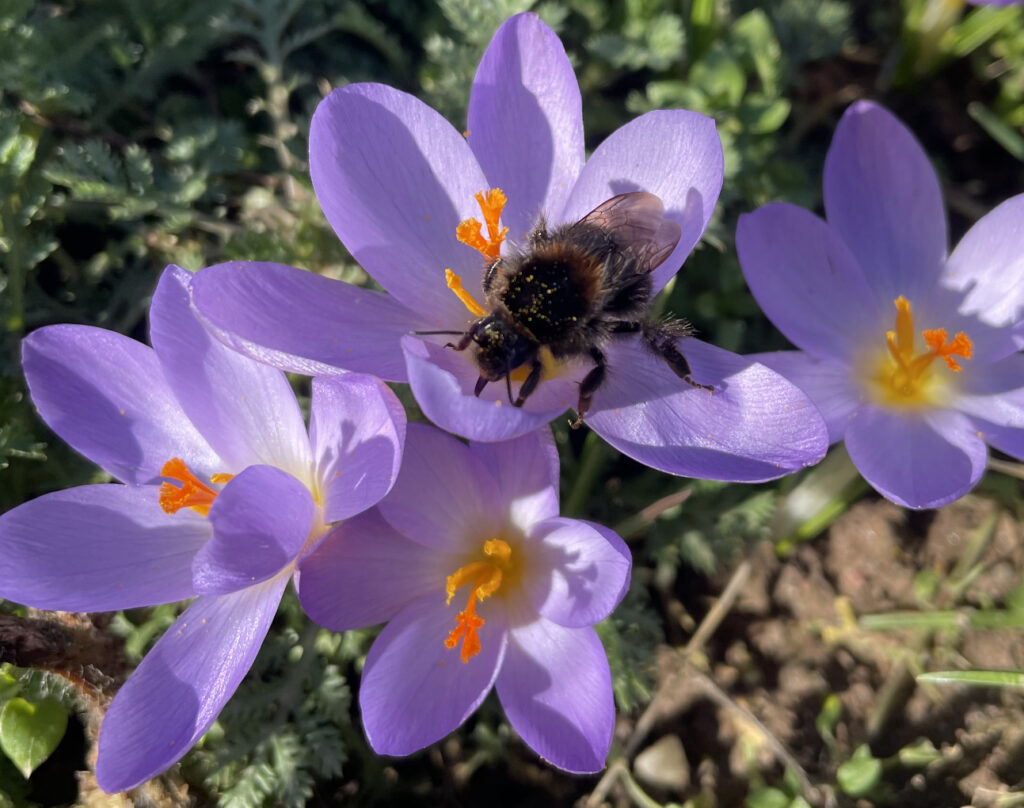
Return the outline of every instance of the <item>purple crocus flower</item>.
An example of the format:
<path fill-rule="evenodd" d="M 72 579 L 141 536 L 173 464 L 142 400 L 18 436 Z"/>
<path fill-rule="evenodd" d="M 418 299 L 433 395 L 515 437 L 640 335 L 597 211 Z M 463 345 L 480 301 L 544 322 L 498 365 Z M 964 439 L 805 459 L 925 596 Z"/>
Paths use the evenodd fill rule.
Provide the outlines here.
<path fill-rule="evenodd" d="M 150 310 L 152 348 L 111 331 L 63 324 L 36 330 L 23 342 L 23 365 L 33 399 L 44 420 L 72 446 L 124 484 L 89 485 L 41 496 L 0 516 L 0 596 L 41 609 L 89 612 L 141 607 L 197 597 L 144 659 L 115 696 L 102 724 L 96 770 L 98 785 L 109 793 L 132 788 L 178 761 L 210 726 L 253 662 L 297 562 L 326 532 L 325 525 L 348 518 L 375 504 L 391 487 L 398 473 L 405 429 L 404 410 L 381 381 L 358 374 L 314 380 L 309 435 L 285 375 L 235 353 L 214 340 L 194 316 L 189 302 L 190 273 L 172 266 L 162 276 Z"/>
<path fill-rule="evenodd" d="M 723 180 L 723 151 L 712 119 L 691 111 L 666 110 L 647 113 L 613 133 L 585 161 L 580 91 L 558 36 L 532 13 L 512 17 L 498 29 L 479 66 L 470 99 L 465 135 L 415 97 L 380 84 L 355 84 L 333 91 L 318 107 L 310 130 L 310 161 L 313 184 L 327 218 L 347 248 L 388 294 L 364 290 L 280 265 L 237 262 L 206 270 L 197 277 L 195 301 L 210 328 L 235 348 L 294 372 L 318 373 L 342 368 L 409 382 L 424 413 L 440 427 L 478 441 L 506 440 L 536 429 L 577 403 L 579 385 L 591 361 L 553 363 L 522 408 L 511 407 L 503 384 L 492 384 L 474 396 L 479 370 L 470 350 L 458 352 L 445 347 L 454 337 L 412 334 L 436 329 L 462 334 L 481 311 L 484 266 L 522 242 L 542 218 L 550 227 L 575 222 L 614 196 L 639 189 L 656 195 L 681 235 L 677 245 L 652 274 L 654 292 L 668 281 L 705 232 Z M 740 481 L 769 480 L 819 460 L 827 447 L 825 429 L 804 395 L 776 373 L 752 361 L 691 338 L 679 343 L 696 381 L 714 387 L 714 394 L 690 386 L 635 336 L 610 339 L 604 349 L 609 369 L 585 421 L 620 451 L 645 464 L 675 474 Z M 516 386 L 523 382 L 528 366 L 512 374 Z"/>
<path fill-rule="evenodd" d="M 366 656 L 359 699 L 369 744 L 380 754 L 407 755 L 444 737 L 465 721 L 494 686 L 512 726 L 535 751 L 552 764 L 572 772 L 593 772 L 603 768 L 613 733 L 614 707 L 608 661 L 593 625 L 610 614 L 628 588 L 631 564 L 628 548 L 614 532 L 593 523 L 558 517 L 558 455 L 547 427 L 508 442 L 464 444 L 433 427 L 410 424 L 402 469 L 394 488 L 379 506 L 341 525 L 300 565 L 299 596 L 308 614 L 329 629 L 344 630 L 388 622 Z"/>
<path fill-rule="evenodd" d="M 825 417 L 831 442 L 844 440 L 852 460 L 868 482 L 893 502 L 913 508 L 938 507 L 963 495 L 977 483 L 986 466 L 987 444 L 1024 459 L 1024 357 L 1017 352 L 1024 342 L 1024 195 L 1013 197 L 976 222 L 952 253 L 947 254 L 947 226 L 939 183 L 920 144 L 892 114 L 875 104 L 861 101 L 848 109 L 838 126 L 824 165 L 824 199 L 828 222 L 788 203 L 772 203 L 740 219 L 737 235 L 738 252 L 748 284 L 765 313 L 799 350 L 758 356 L 805 389 Z"/>

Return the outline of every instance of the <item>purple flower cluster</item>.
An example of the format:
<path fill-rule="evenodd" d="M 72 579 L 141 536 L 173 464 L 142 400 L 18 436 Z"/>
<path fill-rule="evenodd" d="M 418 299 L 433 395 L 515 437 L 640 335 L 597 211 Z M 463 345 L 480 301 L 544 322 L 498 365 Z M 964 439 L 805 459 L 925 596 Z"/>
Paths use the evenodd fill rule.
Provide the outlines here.
<path fill-rule="evenodd" d="M 320 204 L 341 241 L 388 294 L 364 290 L 282 265 L 237 262 L 205 270 L 197 277 L 195 302 L 206 321 L 230 346 L 292 372 L 368 371 L 394 381 L 408 381 L 423 412 L 439 427 L 479 442 L 514 438 L 544 425 L 574 404 L 586 367 L 572 361 L 550 369 L 522 408 L 509 407 L 504 386 L 497 383 L 474 395 L 479 370 L 470 355 L 444 347 L 451 337 L 418 336 L 410 332 L 440 330 L 462 333 L 475 316 L 469 305 L 483 300 L 481 244 L 472 245 L 461 227 L 481 216 L 508 229 L 506 237 L 489 248 L 508 251 L 510 241 L 522 243 L 540 219 L 550 226 L 574 222 L 619 193 L 643 189 L 661 198 L 666 219 L 679 225 L 679 243 L 653 273 L 654 292 L 665 285 L 700 239 L 710 219 L 723 179 L 723 153 L 713 120 L 688 110 L 663 110 L 645 114 L 613 133 L 585 161 L 580 93 L 572 68 L 558 37 L 533 14 L 515 16 L 498 29 L 479 66 L 471 93 L 466 136 L 416 98 L 381 84 L 354 84 L 334 91 L 317 107 L 310 133 L 310 170 Z M 607 343 L 608 377 L 596 394 L 585 423 L 620 451 L 644 464 L 673 474 L 745 482 L 770 480 L 819 461 L 828 447 L 824 426 L 803 393 L 769 368 L 692 338 L 684 342 L 693 378 L 715 388 L 712 395 L 687 383 L 632 336 Z M 458 278 L 470 301 L 454 294 L 446 280 L 446 269 Z M 494 206 L 483 192 L 499 188 L 506 203 Z"/>
<path fill-rule="evenodd" d="M 169 266 L 160 280 L 150 311 L 152 348 L 105 330 L 71 325 L 40 328 L 23 342 L 23 367 L 35 404 L 54 431 L 119 482 L 49 493 L 0 516 L 0 596 L 38 608 L 81 611 L 126 609 L 195 598 L 115 696 L 100 733 L 96 779 L 110 793 L 131 788 L 174 764 L 207 730 L 251 666 L 290 579 L 310 617 L 336 631 L 386 624 L 366 658 L 358 699 L 369 743 L 380 754 L 406 755 L 458 728 L 494 688 L 512 727 L 543 758 L 572 773 L 600 771 L 610 747 L 615 716 L 609 665 L 594 627 L 616 607 L 630 584 L 631 554 L 607 527 L 559 516 L 559 462 L 548 423 L 574 403 L 588 363 L 554 359 L 522 407 L 509 406 L 503 384 L 480 389 L 473 353 L 449 350 L 444 334 L 461 334 L 482 310 L 484 269 L 523 242 L 539 224 L 571 224 L 619 194 L 642 190 L 661 201 L 656 221 L 679 239 L 652 271 L 652 293 L 663 287 L 704 234 L 722 186 L 724 160 L 713 120 L 681 109 L 647 113 L 614 133 L 585 161 L 579 87 L 560 41 L 537 17 L 525 13 L 502 24 L 484 55 L 472 89 L 465 136 L 418 99 L 381 84 L 354 84 L 330 93 L 314 115 L 310 140 L 311 174 L 321 206 L 340 239 L 386 292 L 369 291 L 277 264 L 238 262 L 191 273 Z M 843 117 L 825 167 L 827 223 L 791 205 L 771 204 L 741 219 L 736 243 L 751 290 L 767 313 L 801 351 L 744 358 L 686 336 L 677 340 L 700 387 L 689 383 L 635 334 L 606 334 L 607 377 L 597 388 L 585 423 L 628 456 L 669 473 L 745 482 L 773 479 L 819 461 L 831 441 L 843 440 L 867 480 L 897 503 L 929 508 L 957 498 L 977 482 L 986 462 L 985 442 L 1024 458 L 1024 323 L 1024 196 L 1012 198 L 979 222 L 950 256 L 938 182 L 913 136 L 880 107 L 858 103 Z M 409 383 L 425 415 L 469 444 L 428 425 L 408 426 L 398 399 L 380 379 Z M 283 370 L 314 375 L 308 430 Z"/>

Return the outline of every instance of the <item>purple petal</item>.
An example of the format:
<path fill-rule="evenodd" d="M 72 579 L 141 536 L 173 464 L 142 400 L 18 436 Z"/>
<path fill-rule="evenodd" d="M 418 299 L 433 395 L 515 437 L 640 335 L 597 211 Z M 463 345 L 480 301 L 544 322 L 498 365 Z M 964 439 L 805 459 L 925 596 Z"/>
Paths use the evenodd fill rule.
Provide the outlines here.
<path fill-rule="evenodd" d="M 406 424 L 405 411 L 395 394 L 377 378 L 356 374 L 339 377 L 314 379 L 311 411 L 310 440 L 316 459 L 317 476 L 323 497 L 324 521 L 330 523 L 350 517 L 377 503 L 391 488 L 397 477 L 401 463 Z"/>
<path fill-rule="evenodd" d="M 334 631 L 358 629 L 388 621 L 409 604 L 426 595 L 444 599 L 446 579 L 464 562 L 403 537 L 381 517 L 377 509 L 371 509 L 333 528 L 313 552 L 300 561 L 296 584 L 301 603 L 308 615 L 319 624 Z"/>
<path fill-rule="evenodd" d="M 226 594 L 268 579 L 294 559 L 309 535 L 314 515 L 314 503 L 309 490 L 294 477 L 279 469 L 268 466 L 250 466 L 229 482 L 219 494 L 210 509 L 209 519 L 214 531 L 213 539 L 200 550 L 192 564 L 195 593 L 202 595 Z"/>
<path fill-rule="evenodd" d="M 107 712 L 100 731 L 96 775 L 99 786 L 109 794 L 130 789 L 165 770 L 182 757 L 208 729 L 251 666 L 275 614 L 288 577 L 283 576 L 229 595 L 196 599 L 152 649 L 121 688 Z"/>
<path fill-rule="evenodd" d="M 511 725 L 524 741 L 544 759 L 559 768 L 576 773 L 592 773 L 604 768 L 614 729 L 615 714 L 609 666 L 602 644 L 593 628 L 565 628 L 542 618 L 530 624 L 512 629 L 502 670 L 497 682 L 498 695 Z"/>
<path fill-rule="evenodd" d="M 985 469 L 987 454 L 985 444 L 966 416 L 950 411 L 934 411 L 925 415 L 915 414 L 903 415 L 866 406 L 850 424 L 845 437 L 847 449 L 854 464 L 866 480 L 883 495 L 897 504 L 912 508 L 936 508 L 961 497 L 977 483 Z"/>
<path fill-rule="evenodd" d="M 486 540 L 498 534 L 503 526 L 502 504 L 504 500 L 495 480 L 484 464 L 465 444 L 435 428 L 419 424 L 409 424 L 401 470 L 392 492 L 378 505 L 381 514 L 401 535 L 437 550 L 462 552 L 479 550 Z"/>
<path fill-rule="evenodd" d="M 476 299 L 481 299 L 482 256 L 456 240 L 456 229 L 461 220 L 482 216 L 473 195 L 487 188 L 487 181 L 464 137 L 436 112 L 415 97 L 381 84 L 352 84 L 334 91 L 320 103 L 312 120 L 309 145 L 311 178 L 319 201 L 329 222 L 353 256 L 386 290 L 407 307 L 425 315 L 441 329 L 465 321 L 466 308 L 446 286 L 444 269 L 453 268 Z"/>
<path fill-rule="evenodd" d="M 965 364 L 961 381 L 963 392 L 956 397 L 955 409 L 994 425 L 1019 429 L 1024 428 L 1024 355 L 1015 354 L 997 362 L 976 367 Z"/>
<path fill-rule="evenodd" d="M 1004 427 L 995 425 L 973 417 L 972 422 L 987 443 L 996 449 L 1020 460 L 1024 460 L 1024 429 L 1013 427 Z"/>
<path fill-rule="evenodd" d="M 218 472 L 236 472 L 252 464 L 265 464 L 279 467 L 306 481 L 310 471 L 310 452 L 304 422 L 290 385 L 282 372 L 249 359 L 221 344 L 203 327 L 190 305 L 191 273 L 171 265 L 162 275 L 150 309 L 151 339 L 167 380 L 185 411 L 226 463 Z"/>
<path fill-rule="evenodd" d="M 525 534 L 537 523 L 559 514 L 559 456 L 549 427 L 543 427 L 515 440 L 492 443 L 474 443 L 471 447 L 472 453 L 486 464 L 497 483 L 507 507 L 509 521 Z"/>
<path fill-rule="evenodd" d="M 194 555 L 212 535 L 208 521 L 188 509 L 168 515 L 160 507 L 158 486 L 137 487 L 113 484 L 84 486 L 44 495 L 7 512 L 0 519 L 0 597 L 36 608 L 78 612 L 117 610 L 172 602 L 193 597 L 190 565 Z"/>
<path fill-rule="evenodd" d="M 482 651 L 465 663 L 461 662 L 459 649 L 446 649 L 445 639 L 454 627 L 459 605 L 445 606 L 445 595 L 441 592 L 420 599 L 402 610 L 383 630 L 367 654 L 358 698 L 369 745 L 380 755 L 407 755 L 441 739 L 462 724 L 483 700 L 495 681 L 505 652 L 507 631 L 501 609 L 487 609 L 491 601 L 481 603 L 477 611 L 486 619 L 479 631 Z"/>
<path fill-rule="evenodd" d="M 534 14 L 519 14 L 500 25 L 480 62 L 473 85 L 468 112 L 468 141 L 477 157 L 491 187 L 501 187 L 509 201 L 501 220 L 513 240 L 520 241 L 542 216 L 550 221 L 560 214 L 585 160 L 581 97 L 573 69 L 556 34 Z"/>
<path fill-rule="evenodd" d="M 194 303 L 208 327 L 227 345 L 253 359 L 287 371 L 312 375 L 336 373 L 338 368 L 371 373 L 392 381 L 406 381 L 405 363 L 398 343 L 401 336 L 411 331 L 428 327 L 426 319 L 387 295 L 279 264 L 250 262 L 233 262 L 204 269 L 192 281 Z"/>
<path fill-rule="evenodd" d="M 505 384 L 498 382 L 488 385 L 479 397 L 474 396 L 473 389 L 479 373 L 470 356 L 414 337 L 405 337 L 402 341 L 412 390 L 424 414 L 440 427 L 475 441 L 491 442 L 515 438 L 542 427 L 577 402 L 575 371 L 567 371 L 565 376 L 542 382 L 521 409 L 509 404 Z M 514 395 L 519 386 L 513 385 Z"/>
<path fill-rule="evenodd" d="M 827 427 L 829 444 L 842 440 L 849 422 L 859 408 L 861 395 L 856 386 L 853 369 L 848 365 L 829 359 L 818 359 L 800 351 L 783 351 L 779 352 L 752 354 L 749 358 L 764 365 L 780 374 L 803 391 L 819 411 Z"/>
<path fill-rule="evenodd" d="M 606 618 L 622 599 L 629 587 L 631 567 L 631 554 L 622 539 L 610 529 L 590 522 L 561 518 L 553 518 L 535 526 L 529 537 L 531 543 L 525 547 L 530 556 L 523 580 L 532 604 L 542 616 L 560 625 L 570 627 L 590 626 Z"/>
<path fill-rule="evenodd" d="M 676 222 L 682 227 L 682 236 L 676 248 L 653 274 L 654 288 L 659 290 L 678 270 L 683 261 L 700 239 L 708 224 L 722 186 L 724 167 L 721 143 L 713 120 L 698 113 L 685 110 L 660 110 L 644 114 L 615 131 L 596 149 L 584 167 L 560 217 L 554 217 L 554 223 L 577 221 L 603 202 L 619 194 L 636 190 L 645 190 L 658 196 L 666 206 L 665 218 Z"/>
<path fill-rule="evenodd" d="M 925 298 L 940 275 L 948 246 L 945 213 L 938 179 L 923 149 L 907 128 L 886 109 L 863 100 L 850 106 L 838 125 L 826 158 L 824 173 L 824 199 L 828 222 L 839 232 L 869 278 L 880 303 L 889 305 L 901 294 L 913 302 Z"/>
<path fill-rule="evenodd" d="M 814 406 L 798 388 L 761 364 L 691 338 L 679 341 L 679 348 L 689 361 L 695 382 L 714 385 L 714 392 L 694 388 L 676 376 L 661 358 L 652 354 L 636 337 L 612 341 L 607 350 L 608 374 L 605 383 L 598 391 L 586 423 L 616 448 L 641 463 L 672 474 L 729 481 L 758 482 L 776 478 L 820 461 L 828 447 L 828 431 Z"/>
<path fill-rule="evenodd" d="M 1005 201 L 979 220 L 967 233 L 954 250 L 947 263 L 943 281 L 948 287 L 967 292 L 961 309 L 964 313 L 975 314 L 984 322 L 994 326 L 1003 326 L 1021 321 L 1024 310 L 1024 193 Z"/>
<path fill-rule="evenodd" d="M 157 357 L 151 348 L 114 332 L 85 326 L 58 325 L 37 329 L 22 342 L 22 363 L 34 404 L 47 424 L 65 441 L 117 479 L 134 484 L 148 483 L 158 476 L 165 461 L 180 456 L 195 472 L 207 475 L 221 469 L 222 462 L 194 427 L 165 381 Z"/>
<path fill-rule="evenodd" d="M 757 302 L 774 324 L 794 345 L 816 356 L 844 359 L 862 350 L 866 340 L 884 339 L 883 316 L 893 317 L 893 304 L 883 312 L 863 271 L 843 241 L 831 227 L 813 214 L 788 203 L 772 203 L 741 217 L 737 228 L 736 243 L 745 278 Z"/>

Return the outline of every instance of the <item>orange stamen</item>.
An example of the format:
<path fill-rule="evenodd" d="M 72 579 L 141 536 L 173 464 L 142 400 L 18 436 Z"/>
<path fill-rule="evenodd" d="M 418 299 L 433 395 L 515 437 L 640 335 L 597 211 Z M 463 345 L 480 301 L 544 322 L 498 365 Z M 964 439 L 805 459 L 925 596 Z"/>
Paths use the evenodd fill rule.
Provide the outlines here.
<path fill-rule="evenodd" d="M 483 226 L 475 217 L 464 220 L 457 226 L 456 235 L 458 241 L 476 249 L 490 261 L 497 261 L 500 256 L 500 247 L 508 231 L 508 227 L 500 228 L 500 215 L 508 199 L 498 187 L 484 192 L 477 192 L 474 197 L 480 207 L 487 230 L 487 237 L 485 238 L 482 231 Z"/>
<path fill-rule="evenodd" d="M 951 341 L 947 342 L 947 331 L 941 328 L 933 330 L 927 330 L 923 332 L 924 341 L 932 350 L 934 356 L 943 358 L 951 370 L 959 372 L 962 368 L 952 357 L 959 356 L 968 360 L 973 354 L 973 345 L 964 332 L 958 332 Z"/>
<path fill-rule="evenodd" d="M 485 316 L 487 312 L 483 307 L 479 305 L 462 285 L 461 278 L 450 269 L 445 269 L 446 285 L 452 291 L 474 316 L 479 317 Z"/>
<path fill-rule="evenodd" d="M 182 482 L 180 487 L 166 481 L 161 484 L 159 491 L 159 503 L 164 511 L 169 514 L 175 513 L 182 508 L 188 507 L 204 516 L 208 515 L 210 508 L 218 493 L 205 484 L 190 471 L 184 461 L 179 458 L 172 458 L 165 463 L 161 470 L 161 476 L 171 478 Z M 211 482 L 215 484 L 227 483 L 235 475 L 219 473 L 211 476 Z"/>
<path fill-rule="evenodd" d="M 466 607 L 456 616 L 456 625 L 445 640 L 445 647 L 452 650 L 461 643 L 460 659 L 464 664 L 481 651 L 481 644 L 478 631 L 486 621 L 476 613 L 476 603 L 494 594 L 500 587 L 504 576 L 502 567 L 511 561 L 511 547 L 502 539 L 491 539 L 484 543 L 484 553 L 496 561 L 484 560 L 472 562 L 456 570 L 446 581 L 446 603 L 450 604 L 456 590 L 467 584 L 472 584 Z"/>
<path fill-rule="evenodd" d="M 922 331 L 923 340 L 928 349 L 920 354 L 916 353 L 913 315 L 909 301 L 901 295 L 894 301 L 897 311 L 894 330 L 886 332 L 886 345 L 895 366 L 884 382 L 898 401 L 909 401 L 920 397 L 927 384 L 926 372 L 936 358 L 942 358 L 949 369 L 959 372 L 961 367 L 954 357 L 970 358 L 973 351 L 972 342 L 964 332 L 959 332 L 950 340 L 945 328 L 930 329 Z"/>

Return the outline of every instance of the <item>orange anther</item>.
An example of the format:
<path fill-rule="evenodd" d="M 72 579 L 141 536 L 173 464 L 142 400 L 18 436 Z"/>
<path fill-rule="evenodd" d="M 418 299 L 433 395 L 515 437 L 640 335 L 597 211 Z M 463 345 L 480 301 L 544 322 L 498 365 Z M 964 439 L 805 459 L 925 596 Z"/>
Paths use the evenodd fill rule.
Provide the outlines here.
<path fill-rule="evenodd" d="M 172 458 L 165 463 L 161 470 L 161 476 L 177 480 L 181 483 L 180 487 L 166 481 L 161 484 L 159 491 L 159 504 L 166 513 L 172 514 L 185 507 L 189 507 L 204 516 L 208 515 L 210 508 L 218 493 L 205 484 L 190 471 L 184 461 L 179 458 Z M 235 475 L 227 474 L 215 474 L 211 479 L 212 483 L 218 484 L 228 482 Z"/>

